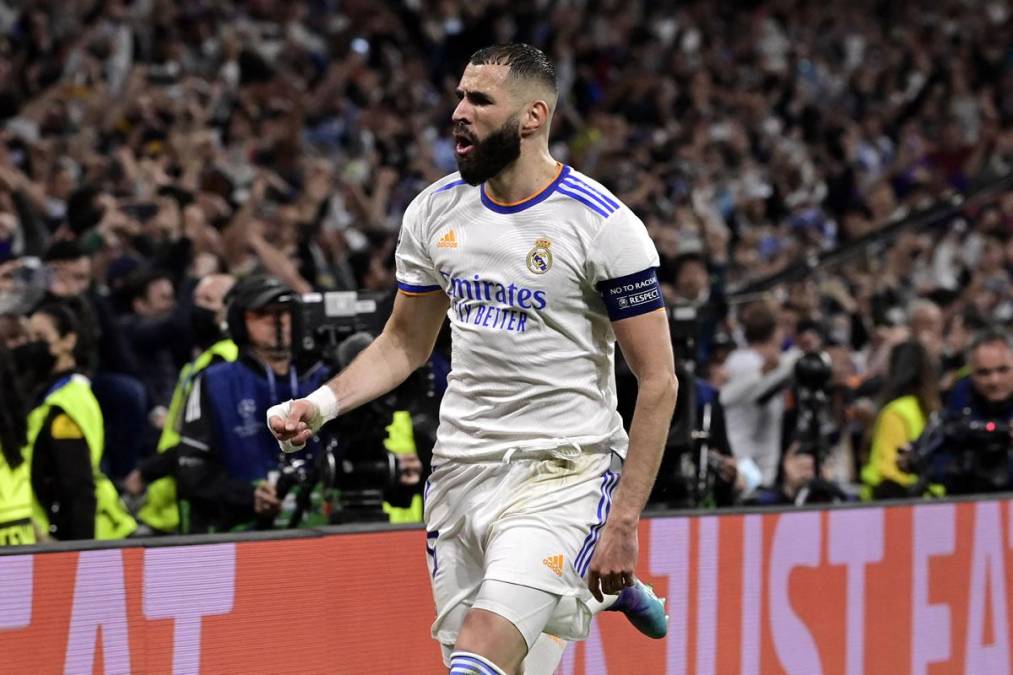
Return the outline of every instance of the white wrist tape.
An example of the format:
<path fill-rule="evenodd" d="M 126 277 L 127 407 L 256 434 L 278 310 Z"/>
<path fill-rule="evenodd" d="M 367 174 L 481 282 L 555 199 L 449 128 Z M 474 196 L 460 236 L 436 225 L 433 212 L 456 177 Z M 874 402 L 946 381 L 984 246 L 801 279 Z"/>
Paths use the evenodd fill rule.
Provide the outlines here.
<path fill-rule="evenodd" d="M 266 413 L 267 428 L 271 429 L 271 422 L 272 418 L 279 418 L 283 420 L 287 419 L 290 411 L 292 401 L 290 400 L 269 407 Z M 294 444 L 289 441 L 284 441 L 279 439 L 278 443 L 283 452 L 288 453 L 296 452 L 304 446 Z"/>
<path fill-rule="evenodd" d="M 306 397 L 306 400 L 314 404 L 318 411 L 318 417 L 314 418 L 312 426 L 313 431 L 317 431 L 322 425 L 337 417 L 339 410 L 339 406 L 337 398 L 332 389 L 326 383 Z"/>

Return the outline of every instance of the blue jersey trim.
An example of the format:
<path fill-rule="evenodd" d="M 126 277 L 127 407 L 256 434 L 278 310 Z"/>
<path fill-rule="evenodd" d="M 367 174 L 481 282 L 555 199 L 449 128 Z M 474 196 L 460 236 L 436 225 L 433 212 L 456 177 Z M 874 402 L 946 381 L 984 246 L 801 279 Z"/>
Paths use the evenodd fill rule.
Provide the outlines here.
<path fill-rule="evenodd" d="M 467 183 L 463 179 L 459 179 L 451 182 L 435 190 L 435 193 L 446 191 Z"/>
<path fill-rule="evenodd" d="M 504 214 L 511 214 L 520 212 L 532 207 L 542 202 L 550 196 L 553 192 L 557 190 L 559 185 L 570 174 L 570 167 L 564 165 L 556 179 L 546 187 L 543 191 L 532 197 L 522 202 L 507 206 L 501 205 L 494 202 L 486 193 L 484 183 L 480 191 L 482 204 L 487 208 L 497 213 Z"/>
<path fill-rule="evenodd" d="M 590 196 L 600 203 L 608 211 L 613 212 L 619 208 L 619 204 L 614 200 L 586 183 L 571 175 L 565 182 L 566 185 L 582 192 Z"/>
<path fill-rule="evenodd" d="M 664 301 L 655 268 L 651 267 L 641 271 L 616 278 L 599 282 L 596 286 L 604 301 L 609 317 L 613 321 L 629 318 L 664 308 Z"/>
<path fill-rule="evenodd" d="M 410 293 L 428 293 L 441 290 L 440 285 L 415 285 L 397 281 L 397 285 L 400 290 Z"/>
<path fill-rule="evenodd" d="M 569 191 L 562 186 L 557 189 L 559 193 L 567 196 L 583 204 L 603 217 L 608 218 L 611 213 L 598 203 L 593 201 L 589 198 L 578 193 Z"/>

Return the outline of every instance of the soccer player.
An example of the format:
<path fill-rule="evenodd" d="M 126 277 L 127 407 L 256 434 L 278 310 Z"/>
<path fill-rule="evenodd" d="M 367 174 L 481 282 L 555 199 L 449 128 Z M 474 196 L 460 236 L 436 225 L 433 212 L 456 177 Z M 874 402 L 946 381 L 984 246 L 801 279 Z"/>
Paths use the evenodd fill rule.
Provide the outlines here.
<path fill-rule="evenodd" d="M 452 326 L 452 361 L 425 503 L 428 557 L 437 614 L 433 630 L 452 674 L 542 673 L 560 653 L 533 664 L 547 643 L 586 638 L 592 613 L 614 599 L 644 632 L 663 635 L 666 625 L 662 605 L 635 576 L 638 522 L 656 474 L 678 392 L 669 332 L 656 272 L 659 258 L 642 222 L 604 187 L 549 155 L 548 137 L 557 94 L 554 64 L 539 50 L 526 44 L 484 48 L 473 55 L 456 89 L 460 101 L 452 117 L 459 171 L 424 190 L 406 209 L 396 255 L 396 275 L 400 291 L 385 330 L 348 368 L 307 398 L 279 404 L 268 411 L 268 425 L 285 448 L 301 446 L 325 422 L 392 389 L 428 358 L 445 315 Z M 638 380 L 638 396 L 629 438 L 615 408 L 614 345 L 617 340 Z"/>

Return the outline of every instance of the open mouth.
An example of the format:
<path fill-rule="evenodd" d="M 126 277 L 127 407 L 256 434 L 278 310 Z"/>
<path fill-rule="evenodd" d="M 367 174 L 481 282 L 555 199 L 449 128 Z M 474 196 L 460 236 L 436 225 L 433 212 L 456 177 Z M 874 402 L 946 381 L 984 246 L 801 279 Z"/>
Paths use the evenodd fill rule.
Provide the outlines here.
<path fill-rule="evenodd" d="M 474 142 L 470 137 L 463 134 L 454 134 L 455 144 L 455 153 L 459 156 L 464 156 L 471 152 L 474 146 Z"/>

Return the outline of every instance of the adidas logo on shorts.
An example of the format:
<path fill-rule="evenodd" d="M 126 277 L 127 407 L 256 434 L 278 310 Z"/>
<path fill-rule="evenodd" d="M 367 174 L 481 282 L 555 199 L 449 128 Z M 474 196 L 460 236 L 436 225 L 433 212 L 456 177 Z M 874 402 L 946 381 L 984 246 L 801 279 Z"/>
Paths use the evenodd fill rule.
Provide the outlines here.
<path fill-rule="evenodd" d="M 561 553 L 560 555 L 549 556 L 543 559 L 543 563 L 553 572 L 560 577 L 562 576 L 564 557 Z"/>

